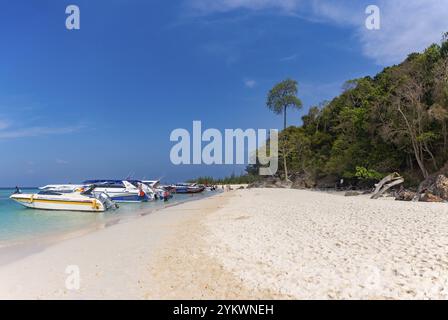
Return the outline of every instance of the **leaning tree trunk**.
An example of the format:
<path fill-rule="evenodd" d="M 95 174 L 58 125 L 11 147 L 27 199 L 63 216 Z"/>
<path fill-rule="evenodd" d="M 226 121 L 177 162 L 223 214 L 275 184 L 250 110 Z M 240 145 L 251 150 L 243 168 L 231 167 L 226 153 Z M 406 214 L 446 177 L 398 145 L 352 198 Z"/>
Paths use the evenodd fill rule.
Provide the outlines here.
<path fill-rule="evenodd" d="M 285 176 L 285 181 L 289 181 L 288 174 L 287 164 L 286 153 L 286 131 L 287 121 L 286 123 L 287 115 L 287 106 L 285 106 L 284 109 L 284 132 L 283 151 L 283 160 Z"/>
<path fill-rule="evenodd" d="M 423 149 L 419 142 L 417 142 L 417 138 L 411 136 L 411 141 L 413 146 L 414 152 L 414 154 L 420 169 L 425 180 L 429 175 L 428 171 L 426 168 L 424 163 L 423 150 Z"/>
<path fill-rule="evenodd" d="M 405 122 L 411 142 L 416 160 L 423 175 L 424 179 L 426 179 L 429 175 L 424 163 L 423 151 L 423 147 L 422 147 L 420 142 L 418 142 L 417 136 L 414 130 L 403 111 L 402 111 L 400 106 L 398 106 L 398 110 L 399 112 L 402 116 Z"/>
<path fill-rule="evenodd" d="M 447 121 L 443 120 L 442 125 L 442 129 L 444 141 L 444 149 L 445 153 L 447 151 L 448 143 L 447 127 L 446 122 Z"/>
<path fill-rule="evenodd" d="M 287 108 L 285 105 L 284 110 L 284 130 L 286 130 L 287 124 Z"/>

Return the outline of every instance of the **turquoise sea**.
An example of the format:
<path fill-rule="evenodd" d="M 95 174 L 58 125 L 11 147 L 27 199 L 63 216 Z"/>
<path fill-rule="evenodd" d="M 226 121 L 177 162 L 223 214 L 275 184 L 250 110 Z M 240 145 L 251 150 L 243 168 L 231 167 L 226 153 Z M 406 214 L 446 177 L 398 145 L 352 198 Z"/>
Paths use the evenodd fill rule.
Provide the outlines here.
<path fill-rule="evenodd" d="M 94 213 L 51 211 L 29 209 L 22 206 L 9 199 L 9 196 L 13 193 L 14 189 L 0 189 L 0 247 L 12 243 L 24 241 L 54 234 L 59 234 L 78 230 L 97 225 L 101 225 L 113 221 L 137 217 L 143 210 L 160 209 L 167 205 L 171 205 L 187 201 L 196 200 L 215 194 L 211 192 L 195 195 L 176 195 L 167 202 L 159 201 L 154 201 L 146 203 L 130 204 L 123 203 L 118 210 L 111 210 L 105 213 Z M 26 193 L 33 193 L 38 190 L 28 189 L 21 192 Z"/>

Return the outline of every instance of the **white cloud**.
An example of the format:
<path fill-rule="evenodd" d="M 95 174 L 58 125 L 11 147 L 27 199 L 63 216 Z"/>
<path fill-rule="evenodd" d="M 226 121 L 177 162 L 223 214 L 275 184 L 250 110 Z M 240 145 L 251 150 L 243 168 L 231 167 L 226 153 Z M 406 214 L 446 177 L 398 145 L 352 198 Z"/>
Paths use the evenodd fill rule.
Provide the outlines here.
<path fill-rule="evenodd" d="M 258 83 L 254 80 L 250 79 L 246 79 L 244 82 L 245 86 L 249 88 L 254 88 L 257 84 Z"/>
<path fill-rule="evenodd" d="M 65 165 L 69 164 L 69 162 L 65 160 L 60 159 L 56 159 L 56 163 L 60 165 Z"/>
<path fill-rule="evenodd" d="M 4 129 L 0 129 L 0 139 L 9 139 L 29 137 L 33 137 L 49 135 L 67 134 L 75 132 L 80 130 L 83 126 L 71 126 L 67 127 L 54 128 L 48 127 L 35 127 L 23 128 L 11 129 L 8 127 Z"/>
<path fill-rule="evenodd" d="M 237 62 L 240 58 L 240 49 L 238 44 L 233 42 L 211 42 L 203 45 L 201 49 L 207 53 L 214 56 L 224 58 L 227 65 L 231 65 Z"/>
<path fill-rule="evenodd" d="M 203 14 L 207 14 L 215 12 L 226 12 L 238 9 L 263 10 L 271 8 L 272 9 L 280 9 L 289 12 L 295 10 L 299 4 L 300 0 L 189 0 L 188 3 L 191 8 Z"/>
<path fill-rule="evenodd" d="M 420 52 L 433 43 L 439 43 L 442 38 L 443 33 L 448 31 L 448 0 L 396 0 L 392 1 L 381 0 L 378 5 L 381 10 L 381 29 L 377 31 L 370 31 L 365 28 L 360 29 L 359 34 L 363 49 L 364 54 L 373 59 L 382 65 L 386 65 L 402 61 L 407 55 L 413 52 Z"/>
<path fill-rule="evenodd" d="M 297 54 L 292 54 L 294 55 L 287 56 L 280 59 L 281 62 L 284 62 L 296 60 L 298 56 Z"/>
<path fill-rule="evenodd" d="M 11 125 L 9 121 L 1 119 L 0 120 L 0 130 L 8 129 L 7 128 Z"/>
<path fill-rule="evenodd" d="M 373 2 L 369 0 L 340 0 L 336 1 L 326 0 L 186 0 L 190 8 L 203 15 L 218 13 L 224 13 L 239 9 L 243 9 L 255 11 L 266 10 L 275 13 L 293 15 L 312 21 L 323 23 L 329 23 L 352 28 L 354 33 L 359 39 L 363 54 L 381 65 L 387 65 L 400 62 L 410 53 L 422 50 L 431 44 L 440 41 L 443 33 L 448 31 L 448 0 L 377 0 Z M 367 16 L 365 12 L 367 6 L 374 3 L 381 9 L 381 29 L 376 31 L 367 30 L 365 23 Z"/>

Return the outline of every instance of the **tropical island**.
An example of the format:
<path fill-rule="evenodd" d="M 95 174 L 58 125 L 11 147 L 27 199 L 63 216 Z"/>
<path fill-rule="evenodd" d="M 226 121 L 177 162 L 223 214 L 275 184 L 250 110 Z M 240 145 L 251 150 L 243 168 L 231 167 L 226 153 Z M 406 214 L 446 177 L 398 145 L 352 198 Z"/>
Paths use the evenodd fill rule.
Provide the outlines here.
<path fill-rule="evenodd" d="M 434 44 L 421 53 L 410 54 L 401 64 L 389 67 L 375 76 L 347 81 L 342 94 L 330 101 L 311 108 L 300 126 L 287 126 L 287 111 L 302 106 L 298 82 L 289 78 L 269 91 L 266 105 L 275 113 L 284 116 L 284 128 L 279 137 L 279 171 L 274 177 L 257 176 L 259 164 L 248 166 L 247 175 L 216 179 L 206 177 L 194 180 L 206 184 L 240 184 L 233 191 L 217 192 L 212 196 L 175 205 L 168 205 L 160 210 L 141 209 L 133 220 L 122 217 L 70 234 L 0 248 L 0 297 L 4 299 L 248 299 L 446 299 L 448 295 L 448 211 L 447 200 L 448 152 L 448 34 L 440 44 Z M 390 189 L 393 196 L 372 200 L 370 194 L 356 193 L 357 197 L 347 197 L 346 190 L 369 190 L 395 172 L 405 184 Z M 76 274 L 82 280 L 73 287 L 71 281 Z M 400 197 L 404 200 L 424 200 L 403 202 L 393 200 Z"/>
<path fill-rule="evenodd" d="M 440 44 L 433 44 L 421 53 L 412 53 L 400 64 L 386 68 L 376 76 L 350 80 L 344 84 L 342 94 L 331 101 L 322 102 L 320 105 L 311 107 L 308 113 L 302 117 L 302 126 L 287 126 L 287 110 L 303 108 L 298 96 L 298 81 L 288 79 L 278 84 L 268 93 L 267 105 L 275 114 L 284 115 L 284 128 L 279 137 L 279 170 L 276 178 L 290 181 L 289 187 L 325 189 L 337 188 L 346 190 L 357 189 L 367 190 L 384 177 L 395 172 L 404 177 L 404 186 L 411 190 L 414 194 L 407 193 L 406 199 L 413 199 L 417 191 L 424 192 L 441 175 L 439 179 L 442 186 L 436 190 L 436 194 L 429 197 L 433 201 L 448 201 L 448 108 L 448 32 Z M 200 182 L 213 182 L 218 184 L 259 182 L 254 185 L 263 185 L 263 178 L 257 176 L 259 166 L 253 165 L 247 167 L 248 174 L 216 180 L 210 177 L 198 178 Z M 275 187 L 275 179 L 270 178 L 270 184 Z"/>

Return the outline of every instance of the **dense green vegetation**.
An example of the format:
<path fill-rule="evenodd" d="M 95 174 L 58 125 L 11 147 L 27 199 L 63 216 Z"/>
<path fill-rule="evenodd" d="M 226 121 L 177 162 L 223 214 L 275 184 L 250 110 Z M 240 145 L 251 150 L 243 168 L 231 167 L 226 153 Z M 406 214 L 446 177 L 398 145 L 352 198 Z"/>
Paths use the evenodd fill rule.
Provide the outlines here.
<path fill-rule="evenodd" d="M 286 178 L 305 177 L 316 182 L 325 181 L 330 185 L 342 179 L 351 183 L 359 183 L 377 181 L 387 174 L 398 172 L 404 176 L 408 185 L 415 185 L 448 163 L 448 32 L 440 44 L 434 44 L 421 53 L 413 53 L 401 64 L 386 68 L 374 77 L 367 77 L 347 81 L 343 88 L 343 93 L 332 100 L 310 108 L 309 112 L 302 118 L 303 125 L 286 127 L 286 112 L 288 108 L 300 108 L 302 104 L 297 97 L 297 81 L 288 79 L 278 84 L 268 93 L 266 106 L 277 114 L 284 116 L 285 128 L 279 135 L 279 162 L 280 166 L 277 175 Z M 195 178 L 195 182 L 207 184 L 225 184 L 250 183 L 258 179 L 258 165 L 249 165 L 247 169 L 247 175 L 229 177 L 224 179 L 214 179 L 210 177 Z"/>
<path fill-rule="evenodd" d="M 330 177 L 337 179 L 378 179 L 387 174 L 398 171 L 407 178 L 408 183 L 417 183 L 443 166 L 448 159 L 448 33 L 440 45 L 434 44 L 422 53 L 413 53 L 401 64 L 386 68 L 374 77 L 367 77 L 348 81 L 344 86 L 342 94 L 331 101 L 311 108 L 303 118 L 303 125 L 299 127 L 289 127 L 280 133 L 279 141 L 280 163 L 286 162 L 291 174 L 304 174 L 317 180 Z M 285 177 L 285 168 L 280 168 L 279 174 Z M 272 90 L 268 96 L 268 108 L 272 95 Z M 248 170 L 254 172 L 253 166 Z"/>
<path fill-rule="evenodd" d="M 223 178 L 217 179 L 216 179 L 212 177 L 199 177 L 199 178 L 188 181 L 186 182 L 193 183 L 197 183 L 207 185 L 218 185 L 239 184 L 248 184 L 253 182 L 259 179 L 259 177 L 255 175 L 238 175 L 232 174 L 231 176 Z"/>

